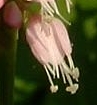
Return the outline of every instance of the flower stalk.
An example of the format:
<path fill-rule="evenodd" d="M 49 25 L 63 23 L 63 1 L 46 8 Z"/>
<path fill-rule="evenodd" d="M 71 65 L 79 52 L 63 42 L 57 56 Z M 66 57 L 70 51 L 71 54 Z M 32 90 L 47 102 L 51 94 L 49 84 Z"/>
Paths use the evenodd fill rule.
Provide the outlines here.
<path fill-rule="evenodd" d="M 5 27 L 3 22 L 1 25 L 0 23 L 0 105 L 13 105 L 13 99 L 14 85 L 15 69 L 16 56 L 17 42 L 17 36 L 16 32 L 17 33 L 15 29 L 11 29 L 9 28 L 8 30 L 8 26 L 6 29 L 6 25 Z"/>

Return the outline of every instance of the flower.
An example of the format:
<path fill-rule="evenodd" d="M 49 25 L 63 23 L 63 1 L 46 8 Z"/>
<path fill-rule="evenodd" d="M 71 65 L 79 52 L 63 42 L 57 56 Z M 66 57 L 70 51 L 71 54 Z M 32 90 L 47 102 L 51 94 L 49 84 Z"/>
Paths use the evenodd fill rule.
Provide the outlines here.
<path fill-rule="evenodd" d="M 57 92 L 58 88 L 58 86 L 53 84 L 53 79 L 58 78 L 58 79 L 61 77 L 60 74 L 61 73 L 63 80 L 64 84 L 70 84 L 66 87 L 66 91 L 71 92 L 71 94 L 77 93 L 76 92 L 78 88 L 78 84 L 77 83 L 73 83 L 74 81 L 78 82 L 79 75 L 79 71 L 77 67 L 75 67 L 71 56 L 72 50 L 71 44 L 69 38 L 68 33 L 65 26 L 64 25 L 60 20 L 54 17 L 53 18 L 48 16 L 46 16 L 44 20 L 42 19 L 41 15 L 34 15 L 36 16 L 32 16 L 32 17 L 29 21 L 28 26 L 26 32 L 26 39 L 30 47 L 32 52 L 37 59 L 44 67 L 48 77 L 50 84 L 51 84 L 50 89 L 52 93 L 53 93 Z"/>

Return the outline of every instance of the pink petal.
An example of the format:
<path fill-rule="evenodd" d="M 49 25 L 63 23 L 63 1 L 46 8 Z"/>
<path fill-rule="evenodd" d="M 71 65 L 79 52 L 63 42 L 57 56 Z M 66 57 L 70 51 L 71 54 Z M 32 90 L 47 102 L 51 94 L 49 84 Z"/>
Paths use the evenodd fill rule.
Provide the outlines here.
<path fill-rule="evenodd" d="M 4 4 L 4 0 L 0 0 L 0 9 Z"/>
<path fill-rule="evenodd" d="M 72 49 L 69 37 L 68 33 L 63 23 L 58 19 L 53 19 L 55 20 L 51 22 L 51 25 L 53 29 L 55 34 L 54 34 L 57 39 L 57 41 L 58 39 L 60 43 L 62 47 L 62 48 L 64 51 L 66 55 L 70 55 L 72 51 Z"/>
<path fill-rule="evenodd" d="M 48 63 L 49 59 L 48 51 L 47 50 L 43 44 L 42 45 L 41 41 L 37 36 L 37 35 L 42 34 L 43 34 L 41 30 L 39 29 L 41 28 L 40 23 L 40 17 L 38 16 L 33 16 L 29 22 L 29 25 L 26 32 L 26 37 L 28 44 L 29 44 L 32 51 L 35 57 L 42 63 Z"/>
<path fill-rule="evenodd" d="M 27 29 L 27 33 L 26 37 L 29 44 L 32 50 L 32 51 L 37 59 L 40 61 L 43 61 L 44 63 L 48 63 L 48 62 L 54 65 L 56 65 L 60 63 L 63 59 L 62 52 L 60 52 L 58 47 L 56 43 L 55 37 L 54 37 L 52 28 L 49 24 L 49 23 L 40 21 L 40 18 L 36 17 L 37 18 L 33 17 L 32 16 L 32 20 L 29 21 L 29 24 Z"/>

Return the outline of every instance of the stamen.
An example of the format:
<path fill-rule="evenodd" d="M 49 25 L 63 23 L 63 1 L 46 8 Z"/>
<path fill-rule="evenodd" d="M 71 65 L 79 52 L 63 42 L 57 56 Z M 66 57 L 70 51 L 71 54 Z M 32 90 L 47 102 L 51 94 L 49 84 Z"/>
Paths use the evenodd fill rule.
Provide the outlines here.
<path fill-rule="evenodd" d="M 46 66 L 44 65 L 45 70 L 47 74 L 50 84 L 51 84 L 50 89 L 52 93 L 54 93 L 58 91 L 58 86 L 56 84 L 55 86 L 50 75 Z"/>
<path fill-rule="evenodd" d="M 48 69 L 55 79 L 55 72 L 54 71 L 48 63 L 47 65 L 46 65 Z"/>
<path fill-rule="evenodd" d="M 45 70 L 47 74 L 49 81 L 51 85 L 55 85 L 54 84 L 50 75 L 46 66 L 44 65 Z"/>
<path fill-rule="evenodd" d="M 75 79 L 78 83 L 79 73 L 79 69 L 76 67 L 75 69 L 73 61 L 71 56 L 68 56 L 68 62 L 69 60 L 70 69 L 68 66 L 65 62 L 65 60 L 62 64 L 62 65 L 67 72 L 68 73 L 74 78 L 72 79 Z"/>
<path fill-rule="evenodd" d="M 68 74 L 72 74 L 72 72 L 70 68 L 68 66 L 64 60 L 61 65 L 62 65 L 63 69 L 63 72 L 65 70 Z"/>
<path fill-rule="evenodd" d="M 71 55 L 67 56 L 70 67 L 70 69 L 74 69 L 75 68 L 74 65 Z"/>
<path fill-rule="evenodd" d="M 72 73 L 73 79 L 75 79 L 78 83 L 78 79 L 80 74 L 79 75 L 79 70 L 76 66 L 76 68 L 74 68 Z"/>
<path fill-rule="evenodd" d="M 71 87 L 73 84 L 72 79 L 71 78 L 67 72 L 65 70 L 65 74 L 68 81 Z"/>
<path fill-rule="evenodd" d="M 59 65 L 62 76 L 63 80 L 63 83 L 66 84 L 66 80 L 65 77 L 63 70 L 62 65 Z"/>
<path fill-rule="evenodd" d="M 52 93 L 56 93 L 58 90 L 58 86 L 56 84 L 55 86 L 51 85 L 50 88 L 50 89 Z"/>
<path fill-rule="evenodd" d="M 45 1 L 44 3 L 43 1 L 42 6 L 41 8 L 45 8 L 43 9 L 43 13 L 45 11 L 49 13 L 52 17 L 54 17 L 53 12 L 45 5 Z"/>
<path fill-rule="evenodd" d="M 60 13 L 55 2 L 52 2 L 50 3 L 52 7 L 55 11 L 58 16 L 66 23 L 69 25 L 71 25 L 71 23 L 64 18 Z"/>
<path fill-rule="evenodd" d="M 58 80 L 60 78 L 59 73 L 59 69 L 57 64 L 55 67 L 56 73 Z"/>
<path fill-rule="evenodd" d="M 44 2 L 44 4 L 53 14 L 54 12 L 54 11 L 50 5 L 49 6 L 48 2 Z"/>
<path fill-rule="evenodd" d="M 67 92 L 71 92 L 71 94 L 75 94 L 79 87 L 79 85 L 77 84 L 73 84 L 75 85 L 70 86 L 69 85 L 66 89 Z"/>
<path fill-rule="evenodd" d="M 71 0 L 66 0 L 66 4 L 68 13 L 70 13 L 70 5 L 72 5 L 72 4 Z"/>

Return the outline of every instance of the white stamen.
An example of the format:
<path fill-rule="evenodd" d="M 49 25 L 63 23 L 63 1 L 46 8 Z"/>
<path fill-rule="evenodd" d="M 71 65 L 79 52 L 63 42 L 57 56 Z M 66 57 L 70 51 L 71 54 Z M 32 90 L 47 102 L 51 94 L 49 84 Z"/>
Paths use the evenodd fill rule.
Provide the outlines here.
<path fill-rule="evenodd" d="M 42 7 L 40 8 L 44 8 L 43 11 L 44 12 L 49 13 L 53 18 L 54 16 L 54 15 L 52 11 L 44 4 L 46 3 L 42 3 Z"/>
<path fill-rule="evenodd" d="M 44 65 L 45 70 L 47 74 L 49 81 L 51 85 L 55 85 L 54 84 L 50 75 L 46 66 Z"/>
<path fill-rule="evenodd" d="M 71 0 L 66 0 L 66 4 L 68 13 L 70 13 L 70 5 L 72 5 L 72 4 Z"/>
<path fill-rule="evenodd" d="M 49 10 L 50 11 L 53 13 L 54 13 L 54 11 L 50 5 L 49 6 L 48 2 L 43 2 L 44 4 Z"/>
<path fill-rule="evenodd" d="M 57 64 L 55 67 L 56 73 L 58 80 L 60 78 L 59 73 L 59 69 Z"/>
<path fill-rule="evenodd" d="M 66 0 L 66 4 L 68 13 L 70 13 L 70 5 L 68 0 Z"/>
<path fill-rule="evenodd" d="M 65 74 L 68 81 L 71 87 L 73 84 L 72 80 L 69 74 L 65 71 Z"/>
<path fill-rule="evenodd" d="M 58 91 L 58 86 L 56 84 L 55 86 L 50 75 L 46 66 L 44 65 L 45 70 L 47 74 L 50 84 L 51 84 L 50 89 L 52 93 L 54 93 Z M 51 67 L 49 65 L 48 67 L 51 69 Z"/>
<path fill-rule="evenodd" d="M 73 74 L 72 71 L 68 68 L 68 66 L 66 65 L 65 61 L 64 62 L 63 61 L 61 66 L 63 66 L 61 68 L 63 67 L 63 73 L 65 73 L 64 75 L 66 75 L 66 77 L 70 85 L 70 86 L 73 85 L 73 83 L 71 78 L 70 75 L 72 76 Z M 62 70 L 62 69 L 61 70 Z"/>
<path fill-rule="evenodd" d="M 68 66 L 64 60 L 62 63 L 63 64 L 61 64 L 64 69 L 63 68 L 63 72 L 65 70 L 68 74 L 72 74 L 72 72 L 70 68 Z"/>
<path fill-rule="evenodd" d="M 55 85 L 51 85 L 50 88 L 50 89 L 52 93 L 56 93 L 58 90 L 58 86 L 57 85 L 53 86 Z"/>
<path fill-rule="evenodd" d="M 78 83 L 78 79 L 80 74 L 79 75 L 79 70 L 76 66 L 76 68 L 74 68 L 72 73 L 73 77 L 73 79 L 75 79 Z"/>
<path fill-rule="evenodd" d="M 55 72 L 54 71 L 48 63 L 47 65 L 46 65 L 48 69 L 55 79 Z"/>
<path fill-rule="evenodd" d="M 79 87 L 79 85 L 77 84 L 73 84 L 72 86 L 68 86 L 66 89 L 67 92 L 71 92 L 71 94 L 75 94 Z"/>
<path fill-rule="evenodd" d="M 71 23 L 62 16 L 60 13 L 56 4 L 56 2 L 54 1 L 53 2 L 49 2 L 49 4 L 47 3 L 47 1 L 42 1 L 41 4 L 43 6 L 41 8 L 44 8 L 43 11 L 46 11 L 47 13 L 49 13 L 50 16 L 54 17 L 54 10 L 55 12 L 64 22 L 67 23 L 68 25 L 71 25 Z M 66 0 L 67 8 L 68 11 L 71 11 L 69 10 L 70 8 L 71 1 L 70 0 Z M 27 0 L 27 1 L 32 1 L 32 0 Z M 49 5 L 49 4 L 51 4 Z M 50 6 L 50 5 L 52 5 Z M 52 7 L 51 7 L 52 6 Z"/>
<path fill-rule="evenodd" d="M 74 69 L 75 68 L 74 65 L 71 55 L 69 56 L 67 56 L 70 67 L 70 69 Z"/>
<path fill-rule="evenodd" d="M 60 13 L 55 2 L 52 2 L 50 3 L 52 7 L 55 11 L 58 16 L 65 22 L 70 25 L 72 24 L 64 18 Z"/>
<path fill-rule="evenodd" d="M 63 80 L 63 83 L 66 84 L 66 80 L 65 77 L 63 70 L 62 65 L 59 65 L 62 76 Z"/>
<path fill-rule="evenodd" d="M 78 67 L 74 68 L 74 63 L 73 65 L 73 69 L 69 68 L 65 62 L 66 61 L 62 62 L 63 71 L 66 72 L 72 76 L 74 80 L 75 79 L 78 83 L 79 73 L 79 69 L 77 68 Z M 72 67 L 72 66 L 71 65 L 71 67 Z"/>

